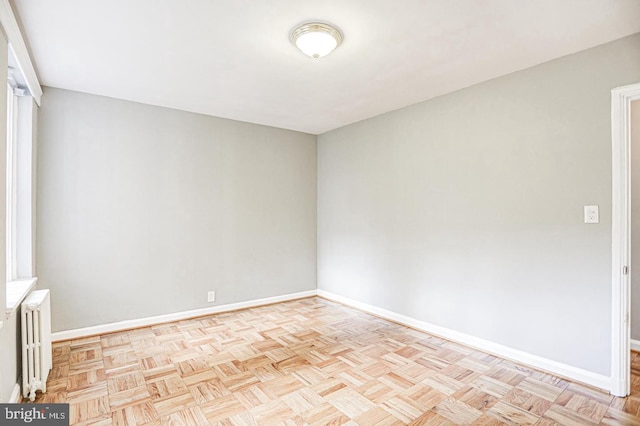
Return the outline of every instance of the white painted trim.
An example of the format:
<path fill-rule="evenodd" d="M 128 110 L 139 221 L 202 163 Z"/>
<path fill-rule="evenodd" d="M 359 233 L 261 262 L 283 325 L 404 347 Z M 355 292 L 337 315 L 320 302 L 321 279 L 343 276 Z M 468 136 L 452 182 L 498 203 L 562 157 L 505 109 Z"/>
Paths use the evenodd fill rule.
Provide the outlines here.
<path fill-rule="evenodd" d="M 312 290 L 303 292 L 223 305 L 213 307 L 118 322 L 52 333 L 52 341 L 60 341 L 81 338 L 106 333 L 153 325 L 207 315 L 232 311 L 315 296 L 319 296 L 419 330 L 505 358 L 573 380 L 603 389 L 608 390 L 611 382 L 609 377 L 601 375 L 512 348 L 450 329 L 425 322 L 322 290 Z"/>
<path fill-rule="evenodd" d="M 611 382 L 610 388 L 613 395 L 620 396 L 627 396 L 630 392 L 630 274 L 623 274 L 623 268 L 630 268 L 630 152 L 631 147 L 630 128 L 630 105 L 633 100 L 640 99 L 640 84 L 634 84 L 612 90 L 611 106 L 612 132 L 612 305 Z"/>
<path fill-rule="evenodd" d="M 16 153 L 16 166 L 14 178 L 15 192 L 16 196 L 14 228 L 15 236 L 15 273 L 18 278 L 31 277 L 35 275 L 35 238 L 36 192 L 36 132 L 37 120 L 36 115 L 37 107 L 32 96 L 17 96 L 17 116 L 15 140 Z"/>
<path fill-rule="evenodd" d="M 36 285 L 37 277 L 33 277 L 29 278 L 23 278 L 12 281 L 6 282 L 6 319 L 9 319 L 11 315 L 15 312 L 26 297 L 34 288 Z"/>
<path fill-rule="evenodd" d="M 636 340 L 632 339 L 630 341 L 630 349 L 637 352 L 640 352 L 640 340 Z"/>
<path fill-rule="evenodd" d="M 8 403 L 18 403 L 20 400 L 21 388 L 19 383 L 16 383 L 9 398 Z"/>
<path fill-rule="evenodd" d="M 318 289 L 318 296 L 344 304 L 383 318 L 468 346 L 511 360 L 550 372 L 566 378 L 609 391 L 610 381 L 609 377 L 528 353 L 454 330 L 439 326 L 367 304 L 329 292 Z"/>
<path fill-rule="evenodd" d="M 80 338 L 89 336 L 154 325 L 173 321 L 177 321 L 195 317 L 255 307 L 309 297 L 316 296 L 316 290 L 308 291 L 241 302 L 211 307 L 156 316 L 123 321 L 94 326 L 76 329 L 61 331 L 52 333 L 52 341 L 60 341 Z"/>
<path fill-rule="evenodd" d="M 9 0 L 0 0 L 0 24 L 4 30 L 10 47 L 14 53 L 21 71 L 26 81 L 28 88 L 36 103 L 40 105 L 41 101 L 42 91 L 36 72 L 30 57 L 29 52 L 10 4 Z"/>

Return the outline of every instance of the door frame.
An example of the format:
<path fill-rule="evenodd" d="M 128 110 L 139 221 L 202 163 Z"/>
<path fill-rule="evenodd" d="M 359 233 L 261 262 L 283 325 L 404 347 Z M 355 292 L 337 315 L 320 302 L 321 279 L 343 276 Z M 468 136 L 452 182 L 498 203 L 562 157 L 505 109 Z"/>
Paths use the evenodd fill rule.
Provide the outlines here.
<path fill-rule="evenodd" d="M 640 83 L 612 89 L 612 120 L 612 342 L 611 365 L 611 394 L 618 396 L 627 396 L 630 391 L 630 276 L 629 272 L 631 244 L 630 209 L 631 192 L 630 172 L 631 166 L 630 157 L 631 147 L 630 116 L 631 102 L 640 99 Z"/>

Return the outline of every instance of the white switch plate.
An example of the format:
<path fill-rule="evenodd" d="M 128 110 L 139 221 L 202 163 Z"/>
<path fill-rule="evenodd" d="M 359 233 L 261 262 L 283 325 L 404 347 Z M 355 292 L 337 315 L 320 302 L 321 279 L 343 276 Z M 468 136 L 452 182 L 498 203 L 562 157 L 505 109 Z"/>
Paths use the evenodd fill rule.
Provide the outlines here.
<path fill-rule="evenodd" d="M 208 291 L 208 302 L 210 303 L 215 302 L 215 291 Z"/>
<path fill-rule="evenodd" d="M 593 206 L 584 206 L 584 223 L 599 223 L 599 209 L 597 205 Z"/>

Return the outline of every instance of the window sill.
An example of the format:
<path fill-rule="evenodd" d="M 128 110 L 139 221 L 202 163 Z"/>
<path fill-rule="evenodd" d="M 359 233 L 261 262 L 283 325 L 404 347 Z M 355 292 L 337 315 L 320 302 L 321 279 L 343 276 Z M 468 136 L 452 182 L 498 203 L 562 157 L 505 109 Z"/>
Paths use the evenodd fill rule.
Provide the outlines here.
<path fill-rule="evenodd" d="M 32 278 L 26 278 L 7 282 L 6 316 L 6 320 L 14 313 L 31 290 L 34 288 L 37 281 L 37 276 Z"/>

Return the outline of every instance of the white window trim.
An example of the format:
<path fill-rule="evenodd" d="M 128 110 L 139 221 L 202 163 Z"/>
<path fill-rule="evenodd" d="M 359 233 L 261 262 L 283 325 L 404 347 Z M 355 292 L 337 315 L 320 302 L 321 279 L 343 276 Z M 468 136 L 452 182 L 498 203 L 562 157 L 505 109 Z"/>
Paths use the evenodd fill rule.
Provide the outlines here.
<path fill-rule="evenodd" d="M 9 49 L 15 57 L 26 82 L 26 84 L 37 105 L 40 105 L 41 99 L 43 92 L 29 54 L 29 51 L 20 31 L 20 27 L 14 14 L 9 0 L 0 0 L 0 24 L 6 36 L 9 45 Z"/>
<path fill-rule="evenodd" d="M 15 86 L 7 82 L 7 154 L 6 177 L 6 279 L 8 283 L 17 279 L 17 202 L 17 120 L 18 114 L 17 101 L 17 97 L 14 93 Z"/>
<path fill-rule="evenodd" d="M 18 23 L 13 11 L 10 0 L 0 0 L 0 24 L 8 42 L 8 52 L 15 58 L 15 62 L 20 70 L 34 102 L 33 108 L 41 103 L 41 97 L 43 92 L 36 73 Z M 10 283 L 6 283 L 4 286 L 0 285 L 0 292 L 7 294 L 9 292 L 9 288 L 14 286 Z M 30 202 L 29 207 L 31 210 L 31 221 L 33 218 L 35 205 Z M 29 244 L 34 244 L 33 234 L 31 234 Z M 34 256 L 30 255 L 29 260 L 33 266 Z M 2 328 L 2 316 L 0 314 L 0 328 Z M 23 269 L 18 263 L 18 273 Z M 30 274 L 34 274 L 34 268 L 30 268 Z M 30 130 L 28 137 L 33 138 Z M 35 167 L 32 163 L 31 167 Z M 35 277 L 33 282 L 35 285 Z M 31 122 L 32 118 L 28 120 Z"/>
<path fill-rule="evenodd" d="M 33 276 L 34 269 L 33 264 L 33 217 L 34 213 L 33 184 L 33 152 L 34 148 L 33 131 L 34 100 L 25 89 L 17 86 L 14 79 L 10 77 L 7 90 L 7 124 L 6 217 L 6 306 L 5 315 L 7 319 L 15 312 L 23 300 L 36 285 L 37 278 Z"/>
<path fill-rule="evenodd" d="M 11 317 L 11 316 L 18 308 L 27 295 L 34 289 L 37 282 L 37 277 L 32 277 L 34 278 L 19 279 L 7 282 L 7 295 L 5 317 L 7 319 Z"/>

